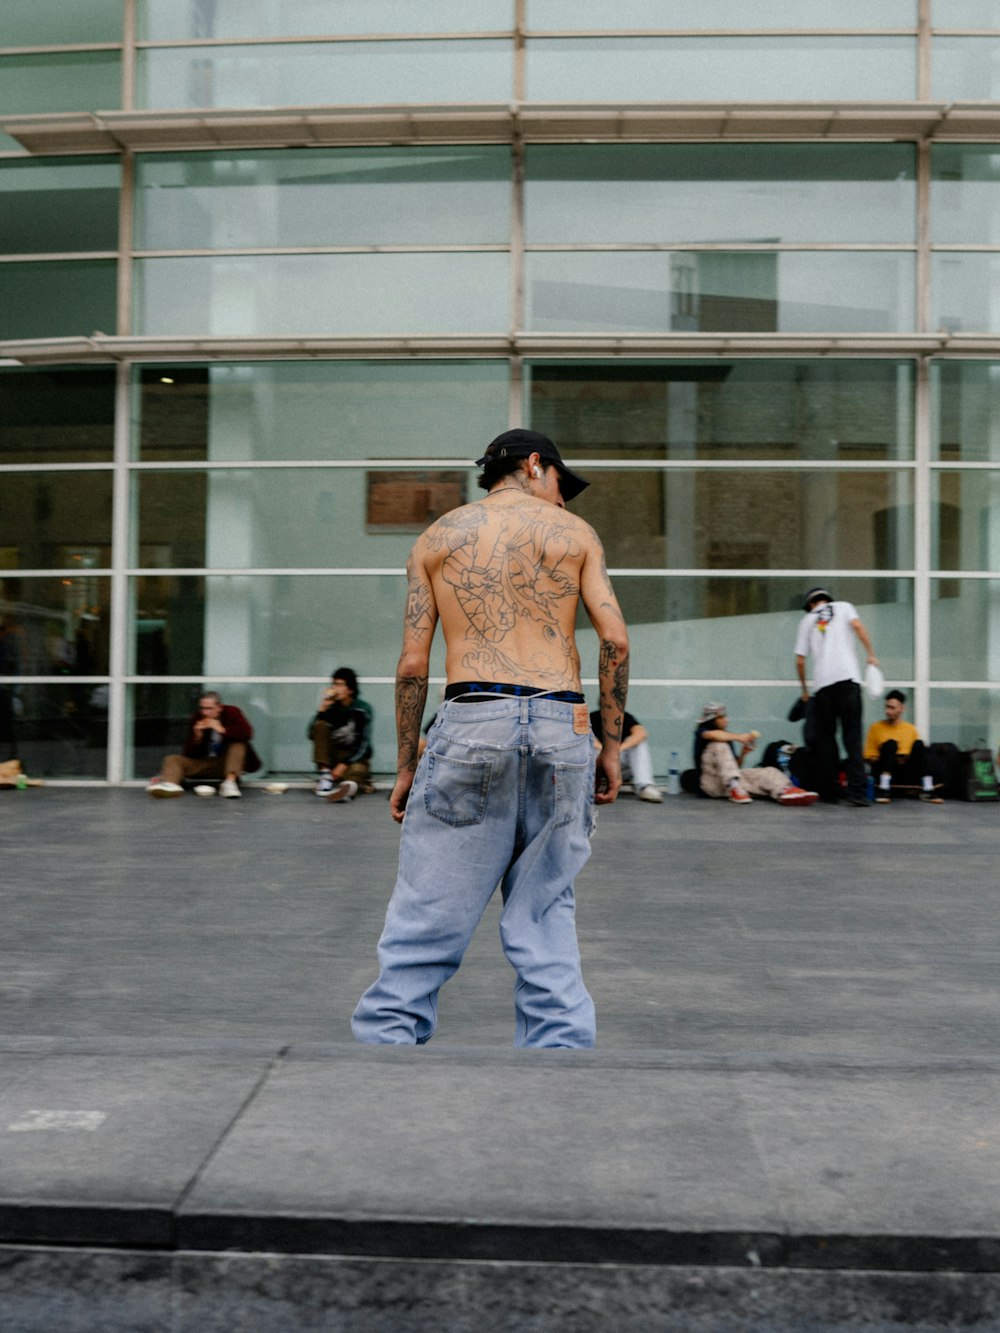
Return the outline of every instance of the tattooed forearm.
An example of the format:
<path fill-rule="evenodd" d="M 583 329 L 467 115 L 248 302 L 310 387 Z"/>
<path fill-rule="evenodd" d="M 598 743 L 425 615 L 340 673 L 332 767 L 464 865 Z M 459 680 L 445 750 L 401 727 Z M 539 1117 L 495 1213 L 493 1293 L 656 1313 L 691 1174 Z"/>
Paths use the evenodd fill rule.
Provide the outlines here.
<path fill-rule="evenodd" d="M 599 666 L 599 677 L 602 729 L 605 740 L 621 742 L 624 710 L 627 699 L 629 673 L 629 649 L 610 639 L 603 638 L 600 645 Z"/>
<path fill-rule="evenodd" d="M 427 696 L 428 676 L 397 676 L 395 693 L 398 752 L 397 768 L 399 772 L 414 772 L 417 765 L 420 726 Z"/>

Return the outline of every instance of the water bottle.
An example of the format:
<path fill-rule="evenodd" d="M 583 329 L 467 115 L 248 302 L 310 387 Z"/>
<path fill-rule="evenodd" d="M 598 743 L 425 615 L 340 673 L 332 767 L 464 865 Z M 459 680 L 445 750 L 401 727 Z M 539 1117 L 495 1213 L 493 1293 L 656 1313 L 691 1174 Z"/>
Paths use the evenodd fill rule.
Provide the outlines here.
<path fill-rule="evenodd" d="M 26 775 L 22 772 L 18 772 L 15 781 L 15 788 L 20 791 L 26 790 L 27 786 L 27 780 Z"/>
<path fill-rule="evenodd" d="M 675 750 L 670 752 L 670 756 L 669 763 L 666 786 L 666 791 L 668 795 L 676 795 L 680 793 L 679 757 L 678 752 Z"/>
<path fill-rule="evenodd" d="M 790 762 L 792 747 L 789 745 L 784 745 L 780 747 L 777 756 L 777 762 L 779 767 L 786 778 L 789 778 Z"/>

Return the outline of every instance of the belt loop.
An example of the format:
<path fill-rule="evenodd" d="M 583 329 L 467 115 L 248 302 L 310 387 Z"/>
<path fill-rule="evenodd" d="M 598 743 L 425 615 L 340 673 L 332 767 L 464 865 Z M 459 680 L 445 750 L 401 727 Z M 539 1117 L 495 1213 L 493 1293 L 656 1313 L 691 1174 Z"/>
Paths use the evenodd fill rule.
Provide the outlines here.
<path fill-rule="evenodd" d="M 520 711 L 520 720 L 522 724 L 526 724 L 530 722 L 530 714 L 531 696 L 523 696 L 520 701 L 521 706 Z"/>

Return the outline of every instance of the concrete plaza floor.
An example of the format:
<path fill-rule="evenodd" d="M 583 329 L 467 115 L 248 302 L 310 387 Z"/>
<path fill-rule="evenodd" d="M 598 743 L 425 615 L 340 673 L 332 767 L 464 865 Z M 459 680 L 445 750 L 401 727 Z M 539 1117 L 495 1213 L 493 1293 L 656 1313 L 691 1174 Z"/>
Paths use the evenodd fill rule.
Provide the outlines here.
<path fill-rule="evenodd" d="M 393 878 L 398 837 L 382 794 L 331 807 L 306 793 L 152 802 L 142 792 L 48 788 L 0 795 L 0 1329 L 17 1330 L 401 1329 L 759 1330 L 1000 1328 L 1000 888 L 996 871 L 1000 807 L 963 804 L 785 810 L 763 800 L 746 809 L 680 796 L 653 807 L 627 798 L 601 813 L 591 861 L 578 883 L 578 924 L 586 977 L 599 1013 L 596 1052 L 512 1051 L 512 974 L 500 951 L 493 903 L 459 973 L 443 991 L 439 1035 L 424 1049 L 359 1048 L 350 1041 L 349 1012 L 374 971 L 374 948 Z"/>

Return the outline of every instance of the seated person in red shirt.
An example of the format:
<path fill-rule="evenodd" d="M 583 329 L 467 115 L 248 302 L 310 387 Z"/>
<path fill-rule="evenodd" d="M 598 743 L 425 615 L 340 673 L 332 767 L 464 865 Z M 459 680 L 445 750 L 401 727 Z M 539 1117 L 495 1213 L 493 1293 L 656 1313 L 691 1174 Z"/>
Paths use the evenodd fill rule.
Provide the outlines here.
<path fill-rule="evenodd" d="M 205 691 L 200 695 L 197 710 L 190 720 L 181 753 L 166 756 L 159 775 L 150 782 L 146 789 L 151 796 L 162 798 L 182 796 L 184 779 L 222 779 L 218 795 L 230 798 L 240 798 L 239 778 L 243 772 L 253 772 L 262 765 L 250 742 L 253 734 L 252 726 L 239 708 L 223 704 L 220 695 L 214 691 Z"/>
<path fill-rule="evenodd" d="M 876 802 L 882 804 L 891 803 L 890 789 L 893 783 L 903 786 L 921 786 L 920 800 L 930 803 L 942 803 L 941 797 L 935 795 L 933 780 L 929 770 L 928 753 L 915 727 L 903 717 L 907 696 L 901 691 L 895 688 L 886 694 L 884 703 L 885 719 L 870 725 L 863 755 L 878 783 Z"/>

